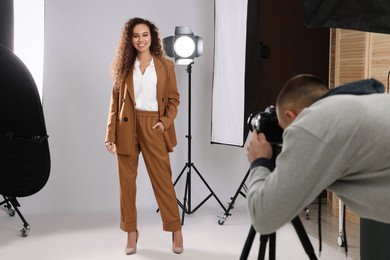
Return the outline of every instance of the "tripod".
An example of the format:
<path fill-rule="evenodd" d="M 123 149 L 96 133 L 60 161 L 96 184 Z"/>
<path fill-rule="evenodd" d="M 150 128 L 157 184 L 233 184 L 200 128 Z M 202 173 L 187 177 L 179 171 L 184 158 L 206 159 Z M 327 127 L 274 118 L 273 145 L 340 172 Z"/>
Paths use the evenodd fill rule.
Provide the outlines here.
<path fill-rule="evenodd" d="M 317 260 L 317 256 L 315 255 L 313 246 L 312 245 L 301 221 L 298 215 L 291 221 L 304 249 L 310 260 Z M 266 235 L 260 235 L 260 246 L 259 250 L 258 259 L 264 260 L 267 242 L 270 241 L 269 248 L 269 260 L 275 260 L 276 255 L 275 251 L 276 243 L 276 232 L 273 233 Z M 248 258 L 249 254 L 256 232 L 253 226 L 251 226 L 250 230 L 240 257 L 240 260 L 245 260 Z M 282 148 L 281 143 L 275 143 L 272 147 L 273 152 L 273 156 L 271 159 L 274 163 Z M 248 171 L 236 194 L 234 198 L 232 198 L 232 204 L 238 195 L 237 193 L 241 192 L 241 189 L 244 183 L 247 178 L 250 171 Z M 226 218 L 229 214 L 228 212 L 224 215 Z M 306 219 L 308 216 L 306 213 Z"/>
<path fill-rule="evenodd" d="M 188 160 L 180 173 L 174 183 L 174 187 L 187 169 L 183 202 L 178 201 L 179 206 L 182 208 L 182 225 L 184 225 L 184 220 L 185 214 L 192 214 L 204 204 L 210 197 L 214 196 L 214 197 L 222 208 L 226 211 L 226 209 L 202 176 L 191 160 L 191 138 L 192 140 L 191 131 L 191 79 L 192 67 L 193 61 L 188 65 L 186 70 L 188 74 L 188 135 L 185 136 L 188 142 Z M 191 179 L 192 169 L 194 169 L 199 178 L 200 178 L 211 193 L 193 209 L 191 203 Z"/>
<path fill-rule="evenodd" d="M 311 243 L 302 223 L 298 215 L 291 221 L 297 234 L 306 253 L 309 257 L 310 260 L 316 260 L 318 259 L 314 252 L 314 249 Z M 259 251 L 258 258 L 263 260 L 265 256 L 266 246 L 268 240 L 270 241 L 269 248 L 269 260 L 275 260 L 276 254 L 275 255 L 276 237 L 276 232 L 268 235 L 260 235 L 260 246 Z M 239 260 L 244 260 L 248 259 L 249 254 L 256 232 L 252 225 L 251 227 L 248 236 L 244 245 L 244 247 Z"/>

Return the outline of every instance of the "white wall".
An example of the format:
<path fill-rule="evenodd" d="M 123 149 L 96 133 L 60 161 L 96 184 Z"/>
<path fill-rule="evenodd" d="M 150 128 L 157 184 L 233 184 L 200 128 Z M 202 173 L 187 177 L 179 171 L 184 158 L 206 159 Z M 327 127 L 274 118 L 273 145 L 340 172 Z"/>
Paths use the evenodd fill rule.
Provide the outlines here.
<path fill-rule="evenodd" d="M 111 89 L 110 66 L 123 25 L 131 17 L 137 16 L 149 19 L 156 23 L 163 37 L 173 35 L 175 26 L 182 25 L 190 26 L 195 34 L 203 37 L 205 53 L 194 62 L 192 73 L 192 160 L 199 171 L 226 207 L 247 171 L 246 149 L 242 148 L 210 144 L 213 55 L 213 40 L 214 3 L 210 0 L 166 0 L 162 1 L 148 0 L 139 1 L 119 0 L 46 0 L 45 21 L 45 47 L 43 103 L 51 155 L 51 172 L 49 180 L 45 187 L 38 193 L 20 200 L 23 213 L 50 213 L 115 210 L 119 209 L 118 183 L 116 158 L 105 151 L 104 142 L 107 114 Z M 178 116 L 176 121 L 178 145 L 171 157 L 174 180 L 187 162 L 187 144 L 188 102 L 187 75 L 185 66 L 175 66 L 181 99 Z M 140 163 L 138 179 L 138 205 L 155 207 L 155 201 L 144 165 Z M 208 194 L 206 186 L 199 182 L 197 175 L 192 170 L 192 203 L 193 207 Z M 201 207 L 216 207 L 216 214 L 222 214 L 223 210 L 218 205 L 216 199 L 212 198 Z M 183 198 L 185 175 L 176 186 L 179 200 Z"/>

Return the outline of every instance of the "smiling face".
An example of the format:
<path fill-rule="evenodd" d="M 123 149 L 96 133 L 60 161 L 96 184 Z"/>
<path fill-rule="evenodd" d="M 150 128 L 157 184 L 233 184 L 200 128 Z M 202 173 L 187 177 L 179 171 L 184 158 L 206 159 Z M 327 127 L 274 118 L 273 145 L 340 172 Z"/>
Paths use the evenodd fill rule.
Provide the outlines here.
<path fill-rule="evenodd" d="M 151 45 L 151 35 L 149 27 L 145 24 L 138 24 L 134 27 L 132 37 L 132 43 L 134 47 L 137 51 L 139 53 L 143 53 L 151 51 L 149 49 Z"/>

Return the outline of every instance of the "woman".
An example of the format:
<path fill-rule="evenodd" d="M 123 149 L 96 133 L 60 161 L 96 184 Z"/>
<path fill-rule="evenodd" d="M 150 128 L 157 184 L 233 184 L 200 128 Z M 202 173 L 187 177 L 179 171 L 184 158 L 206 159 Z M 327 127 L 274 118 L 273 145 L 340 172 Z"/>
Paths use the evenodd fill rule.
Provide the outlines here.
<path fill-rule="evenodd" d="M 157 27 L 149 21 L 141 18 L 133 18 L 126 23 L 123 30 L 112 68 L 113 80 L 114 82 L 109 111 L 105 144 L 108 151 L 113 154 L 117 154 L 120 186 L 120 195 L 121 217 L 120 228 L 128 233 L 126 254 L 136 254 L 138 239 L 136 201 L 136 181 L 139 153 L 142 152 L 145 163 L 160 211 L 163 224 L 163 230 L 172 232 L 172 252 L 179 254 L 183 252 L 183 242 L 179 212 L 174 188 L 171 177 L 171 170 L 169 155 L 176 143 L 176 137 L 174 123 L 179 103 L 179 96 L 173 62 L 165 58 Z"/>

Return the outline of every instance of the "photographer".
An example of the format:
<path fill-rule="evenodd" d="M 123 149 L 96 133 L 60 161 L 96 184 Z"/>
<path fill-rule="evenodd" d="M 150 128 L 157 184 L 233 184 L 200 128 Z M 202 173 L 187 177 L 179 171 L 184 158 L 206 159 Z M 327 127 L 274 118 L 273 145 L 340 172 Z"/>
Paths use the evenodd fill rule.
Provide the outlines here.
<path fill-rule="evenodd" d="M 282 150 L 275 162 L 272 159 L 272 148 L 265 135 L 254 130 L 247 146 L 251 171 L 248 180 L 248 188 L 247 201 L 252 223 L 257 232 L 264 234 L 272 233 L 295 217 L 325 189 L 335 192 L 347 206 L 362 217 L 379 222 L 390 223 L 390 160 L 389 156 L 390 146 L 390 96 L 383 93 L 383 85 L 376 80 L 370 79 L 351 83 L 334 89 L 330 91 L 318 78 L 312 75 L 297 75 L 288 81 L 282 89 L 277 99 L 276 108 L 279 125 L 284 129 Z M 388 233 L 390 225 L 385 224 Z"/>

